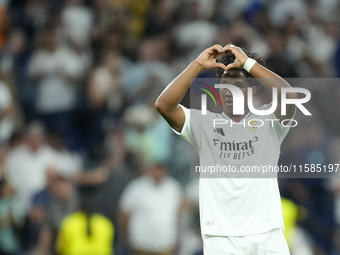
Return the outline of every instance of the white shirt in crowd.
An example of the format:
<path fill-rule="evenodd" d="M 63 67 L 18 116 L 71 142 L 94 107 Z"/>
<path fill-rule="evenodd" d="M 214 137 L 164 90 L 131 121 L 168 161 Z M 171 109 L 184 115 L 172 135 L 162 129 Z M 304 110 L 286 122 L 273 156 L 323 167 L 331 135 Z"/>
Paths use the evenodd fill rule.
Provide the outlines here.
<path fill-rule="evenodd" d="M 9 153 L 6 163 L 7 174 L 10 182 L 16 190 L 18 200 L 23 209 L 27 212 L 30 210 L 32 200 L 34 195 L 46 187 L 46 173 L 49 168 L 54 168 L 62 175 L 66 177 L 72 176 L 79 172 L 82 168 L 82 161 L 78 155 L 65 151 L 57 151 L 48 146 L 43 146 L 38 149 L 38 151 L 34 152 L 26 145 L 22 145 Z"/>
<path fill-rule="evenodd" d="M 200 178 L 199 189 L 200 214 L 201 230 L 203 234 L 222 236 L 242 236 L 263 233 L 275 228 L 283 228 L 283 218 L 277 179 L 273 178 L 229 178 L 225 176 L 225 178 Z M 231 121 L 224 113 L 220 114 L 209 112 L 205 115 L 201 115 L 201 111 L 186 108 L 182 106 L 186 117 L 185 122 L 180 135 L 197 149 L 200 157 L 200 166 L 224 166 L 233 165 L 239 170 L 241 166 L 255 166 L 266 165 L 277 166 L 280 152 L 280 146 L 289 129 L 282 127 L 280 123 L 275 121 L 272 129 L 271 122 L 265 121 L 263 127 L 252 127 L 240 125 L 222 125 L 216 128 L 213 127 L 213 119 L 227 119 L 229 124 Z M 250 113 L 244 119 L 245 123 L 253 119 L 276 119 L 274 114 L 266 116 L 256 116 Z M 241 145 L 237 148 L 232 146 L 233 143 Z M 267 109 L 269 105 L 265 105 L 260 109 Z"/>
<path fill-rule="evenodd" d="M 36 106 L 39 112 L 46 113 L 65 111 L 73 109 L 76 103 L 77 84 L 74 84 L 68 80 L 66 76 L 68 75 L 76 77 L 83 74 L 89 62 L 88 56 L 82 55 L 80 56 L 76 54 L 71 50 L 64 48 L 60 48 L 53 52 L 41 51 L 35 52 L 29 65 L 29 73 L 33 74 L 42 70 L 44 72 L 43 76 L 39 82 Z"/>
<path fill-rule="evenodd" d="M 181 188 L 178 182 L 167 176 L 157 185 L 152 177 L 144 176 L 137 179 L 128 185 L 122 196 L 120 207 L 124 212 L 128 213 L 130 217 L 129 228 L 129 242 L 133 248 L 153 252 L 161 252 L 165 250 L 174 248 L 176 244 L 178 225 L 178 214 L 181 201 Z"/>
<path fill-rule="evenodd" d="M 8 156 L 6 164 L 7 172 L 10 183 L 12 184 L 16 191 L 18 199 L 23 210 L 28 212 L 31 206 L 31 202 L 33 195 L 44 188 L 46 184 L 46 171 L 51 167 L 55 167 L 57 163 L 57 159 L 56 154 L 54 150 L 46 146 L 41 147 L 38 151 L 34 152 L 31 151 L 28 146 L 24 145 L 13 150 Z"/>

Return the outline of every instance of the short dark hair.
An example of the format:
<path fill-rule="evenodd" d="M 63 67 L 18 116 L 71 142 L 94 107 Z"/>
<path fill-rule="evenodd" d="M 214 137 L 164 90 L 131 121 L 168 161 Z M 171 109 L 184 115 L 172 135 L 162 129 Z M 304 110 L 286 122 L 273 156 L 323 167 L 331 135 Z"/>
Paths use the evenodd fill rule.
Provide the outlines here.
<path fill-rule="evenodd" d="M 236 59 L 234 55 L 230 52 L 227 53 L 227 54 L 223 56 L 221 54 L 221 56 L 217 58 L 217 62 L 222 63 L 226 66 L 230 64 L 234 63 L 235 59 Z M 256 53 L 252 53 L 243 48 L 242 49 L 247 56 L 257 61 L 260 65 L 265 66 L 265 61 Z M 219 83 L 220 83 L 221 80 L 224 72 L 224 69 L 220 68 L 217 68 L 216 73 L 216 77 Z M 243 69 L 242 70 L 243 72 L 247 78 L 254 78 L 250 73 Z M 260 85 L 257 81 L 257 84 L 255 84 L 251 83 L 251 86 L 258 86 Z"/>

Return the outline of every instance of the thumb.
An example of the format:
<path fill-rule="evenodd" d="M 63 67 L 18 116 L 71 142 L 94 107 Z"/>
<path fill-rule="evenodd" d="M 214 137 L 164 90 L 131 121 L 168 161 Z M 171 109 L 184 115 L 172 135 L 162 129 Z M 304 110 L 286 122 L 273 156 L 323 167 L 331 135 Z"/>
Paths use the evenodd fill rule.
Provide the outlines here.
<path fill-rule="evenodd" d="M 236 64 L 234 63 L 230 63 L 232 64 L 228 64 L 226 67 L 226 70 L 228 70 L 232 68 L 236 68 Z"/>

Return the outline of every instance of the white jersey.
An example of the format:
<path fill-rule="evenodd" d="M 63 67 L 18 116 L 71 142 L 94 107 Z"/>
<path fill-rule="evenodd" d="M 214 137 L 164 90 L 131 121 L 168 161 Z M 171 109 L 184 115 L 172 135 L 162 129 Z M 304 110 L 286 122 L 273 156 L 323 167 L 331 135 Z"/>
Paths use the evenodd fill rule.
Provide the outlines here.
<path fill-rule="evenodd" d="M 192 109 L 190 110 L 182 106 L 186 117 L 181 133 L 176 132 L 195 147 L 199 153 L 201 166 L 218 165 L 222 166 L 231 165 L 236 167 L 238 171 L 245 166 L 255 166 L 266 165 L 277 166 L 280 152 L 280 145 L 289 131 L 289 127 L 284 127 L 277 121 L 266 121 L 266 119 L 277 119 L 274 114 L 263 116 L 259 116 L 249 113 L 242 121 L 245 125 L 237 124 L 227 117 L 224 113 L 220 114 L 209 112 L 202 116 L 201 111 Z M 201 230 L 203 234 L 222 236 L 242 236 L 263 233 L 275 228 L 283 228 L 283 218 L 277 179 L 273 178 L 215 178 L 200 178 L 199 192 L 200 198 L 200 214 Z M 214 119 L 221 119 L 229 121 L 226 125 L 213 126 Z M 263 105 L 259 110 L 268 109 L 271 105 Z M 249 122 L 256 127 L 247 126 Z M 256 122 L 250 121 L 257 118 Z M 233 126 L 229 127 L 231 121 Z"/>

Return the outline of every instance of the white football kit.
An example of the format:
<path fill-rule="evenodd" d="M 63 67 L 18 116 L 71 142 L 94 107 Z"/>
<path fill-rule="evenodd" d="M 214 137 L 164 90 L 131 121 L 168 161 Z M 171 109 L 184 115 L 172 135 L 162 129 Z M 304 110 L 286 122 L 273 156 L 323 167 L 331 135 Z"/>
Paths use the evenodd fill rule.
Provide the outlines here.
<path fill-rule="evenodd" d="M 245 241 L 254 236 L 256 241 L 264 239 L 264 235 L 271 235 L 271 243 L 277 241 L 275 254 L 289 254 L 288 247 L 283 236 L 283 218 L 277 178 L 251 178 L 245 175 L 241 178 L 215 178 L 213 173 L 210 178 L 202 178 L 202 173 L 199 185 L 200 219 L 205 255 L 244 254 L 274 254 L 270 252 L 256 253 L 256 249 L 251 248 L 251 242 Z M 239 123 L 235 123 L 223 113 L 219 114 L 208 111 L 206 115 L 202 115 L 200 110 L 188 109 L 182 106 L 185 114 L 185 122 L 181 133 L 175 132 L 193 145 L 199 153 L 200 161 L 200 166 L 233 166 L 239 171 L 246 166 L 277 166 L 280 152 L 280 146 L 290 127 L 284 127 L 277 121 L 268 121 L 268 119 L 277 119 L 274 114 L 262 116 L 250 113 Z M 226 247 L 230 245 L 237 247 L 238 242 L 242 243 L 242 237 L 246 243 L 239 246 L 246 249 L 237 253 Z M 227 124 L 213 125 L 216 119 L 224 120 Z M 259 110 L 269 109 L 270 105 L 263 105 Z M 265 251 L 265 245 L 257 244 Z M 218 245 L 221 249 L 214 247 Z"/>

